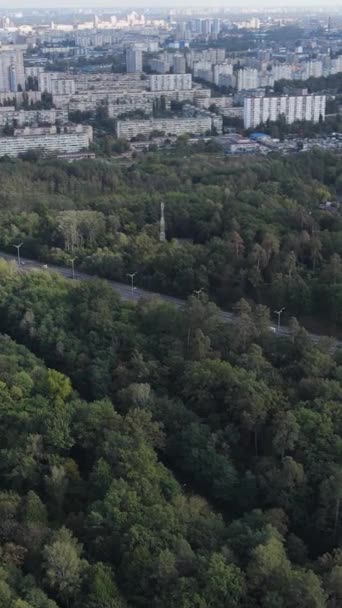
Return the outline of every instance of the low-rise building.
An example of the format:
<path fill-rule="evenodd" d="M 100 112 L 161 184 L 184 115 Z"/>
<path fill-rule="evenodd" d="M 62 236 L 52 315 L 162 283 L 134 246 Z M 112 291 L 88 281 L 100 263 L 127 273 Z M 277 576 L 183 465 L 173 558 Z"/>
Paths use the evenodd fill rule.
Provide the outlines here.
<path fill-rule="evenodd" d="M 121 101 L 117 103 L 108 103 L 108 118 L 116 118 L 122 114 L 133 112 L 138 110 L 143 111 L 146 115 L 151 115 L 153 111 L 153 99 L 141 97 L 137 98 L 128 97 L 125 101 Z"/>
<path fill-rule="evenodd" d="M 38 75 L 38 81 L 39 91 L 49 93 L 53 95 L 73 95 L 76 91 L 76 86 L 75 79 L 66 75 L 61 74 L 57 72 L 43 72 Z"/>
<path fill-rule="evenodd" d="M 41 97 L 42 95 L 40 91 L 27 91 L 23 92 L 10 92 L 0 93 L 0 104 L 6 104 L 11 103 L 17 107 L 26 104 L 31 105 L 37 103 L 41 101 Z"/>
<path fill-rule="evenodd" d="M 144 135 L 148 136 L 154 132 L 163 132 L 166 136 L 171 135 L 182 135 L 187 133 L 200 134 L 204 134 L 212 129 L 217 124 L 213 125 L 212 115 L 207 114 L 194 117 L 168 118 L 153 118 L 145 120 L 129 120 L 125 121 L 117 120 L 116 131 L 117 137 L 124 138 L 129 140 L 140 135 Z"/>
<path fill-rule="evenodd" d="M 191 90 L 192 86 L 192 75 L 184 73 L 180 74 L 156 74 L 150 75 L 149 79 L 150 89 L 153 92 L 164 91 Z"/>
<path fill-rule="evenodd" d="M 88 148 L 93 138 L 92 126 L 77 125 L 72 127 L 66 127 L 59 130 L 55 127 L 43 128 L 32 128 L 28 127 L 15 130 L 14 136 L 8 137 L 0 137 L 0 157 L 6 155 L 14 157 L 32 150 L 42 150 L 45 152 L 75 153 Z"/>
<path fill-rule="evenodd" d="M 68 111 L 55 109 L 45 110 L 31 110 L 17 109 L 12 106 L 5 106 L 0 108 L 0 126 L 3 127 L 6 125 L 15 124 L 18 126 L 47 124 L 52 125 L 58 123 L 62 124 L 68 122 Z"/>

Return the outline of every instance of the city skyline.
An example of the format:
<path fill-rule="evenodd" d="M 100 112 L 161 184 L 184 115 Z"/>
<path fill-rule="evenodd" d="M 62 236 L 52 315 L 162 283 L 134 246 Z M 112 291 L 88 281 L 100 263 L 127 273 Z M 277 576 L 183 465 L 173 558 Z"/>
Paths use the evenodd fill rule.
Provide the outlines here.
<path fill-rule="evenodd" d="M 97 5 L 91 0 L 73 0 L 71 4 L 68 0 L 33 0 L 28 3 L 21 0 L 6 0 L 1 3 L 0 10 L 25 10 L 36 9 L 59 10 L 68 9 L 69 13 L 72 9 L 92 9 L 95 13 L 105 9 L 121 10 L 125 7 L 144 9 L 160 7 L 164 9 L 178 7 L 184 8 L 183 0 L 174 0 L 171 5 L 169 0 L 128 0 L 123 4 L 118 0 L 101 0 L 101 4 Z M 321 0 L 303 0 L 299 3 L 294 0 L 263 0 L 261 5 L 257 0 L 242 0 L 238 4 L 235 2 L 222 2 L 212 7 L 213 10 L 222 9 L 235 11 L 252 9 L 261 12 L 265 9 L 275 8 L 284 9 L 290 8 L 295 9 L 314 7 L 316 10 L 321 8 L 322 12 L 329 9 L 338 10 L 339 6 L 334 3 L 322 4 Z M 195 5 L 190 4 L 186 7 L 193 10 L 205 8 L 207 12 L 210 8 L 205 0 L 198 0 Z M 342 11 L 342 2 L 340 6 Z"/>

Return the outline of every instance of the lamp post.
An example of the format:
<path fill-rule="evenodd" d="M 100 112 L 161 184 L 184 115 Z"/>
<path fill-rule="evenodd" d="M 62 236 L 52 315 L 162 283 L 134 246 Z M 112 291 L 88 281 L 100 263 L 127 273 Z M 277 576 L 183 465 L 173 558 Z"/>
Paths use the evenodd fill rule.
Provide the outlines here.
<path fill-rule="evenodd" d="M 132 298 L 134 295 L 134 278 L 137 273 L 138 272 L 133 272 L 135 273 L 127 273 L 127 276 L 130 277 L 131 281 L 131 290 Z"/>
<path fill-rule="evenodd" d="M 18 265 L 20 267 L 21 262 L 20 257 L 20 249 L 23 244 L 23 242 L 22 242 L 18 244 L 14 244 L 13 246 L 17 249 Z"/>
<path fill-rule="evenodd" d="M 72 278 L 74 281 L 75 277 L 74 263 L 76 259 L 76 258 L 72 258 L 71 260 L 72 270 Z"/>
<path fill-rule="evenodd" d="M 277 328 L 278 333 L 280 332 L 281 324 L 281 315 L 285 309 L 285 307 L 282 307 L 279 311 L 275 310 L 274 312 L 277 316 L 278 317 Z"/>

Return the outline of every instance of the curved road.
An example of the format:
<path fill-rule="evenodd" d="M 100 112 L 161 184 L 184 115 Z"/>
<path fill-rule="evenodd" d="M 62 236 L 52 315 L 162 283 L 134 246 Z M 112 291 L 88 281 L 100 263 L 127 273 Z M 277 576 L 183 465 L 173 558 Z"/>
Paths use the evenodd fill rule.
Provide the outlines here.
<path fill-rule="evenodd" d="M 156 293 L 135 287 L 133 293 L 130 285 L 109 280 L 101 278 L 101 279 L 107 281 L 116 292 L 125 300 L 130 300 L 137 301 L 143 297 L 157 297 L 161 300 L 179 307 L 185 305 L 185 300 L 180 299 L 175 297 Z M 26 271 L 38 270 L 53 271 L 66 278 L 73 279 L 72 269 L 63 266 L 49 265 L 48 266 L 36 261 L 21 257 L 21 270 Z M 87 280 L 94 280 L 97 276 L 75 270 L 74 278 L 82 281 Z M 269 329 L 279 337 L 289 335 L 289 330 L 284 326 L 278 331 L 276 325 L 271 325 Z M 236 320 L 235 314 L 221 310 L 221 318 L 226 322 L 232 323 Z M 2 252 L 0 252 L 0 258 L 10 261 L 18 263 L 17 256 Z M 320 340 L 323 336 L 310 333 L 311 338 L 316 342 Z M 335 341 L 338 346 L 342 345 L 342 341 Z"/>

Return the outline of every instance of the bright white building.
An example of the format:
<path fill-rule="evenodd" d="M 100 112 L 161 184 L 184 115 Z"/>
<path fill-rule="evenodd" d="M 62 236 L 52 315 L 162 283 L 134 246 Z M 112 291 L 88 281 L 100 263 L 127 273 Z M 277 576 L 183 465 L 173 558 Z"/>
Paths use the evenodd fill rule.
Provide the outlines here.
<path fill-rule="evenodd" d="M 15 131 L 15 135 L 11 137 L 0 137 L 0 157 L 6 155 L 15 157 L 31 150 L 39 150 L 41 149 L 45 152 L 53 152 L 74 153 L 88 148 L 93 138 L 92 126 L 79 125 L 73 128 L 66 128 L 58 132 L 56 127 L 44 128 L 32 128 L 28 127 L 24 129 Z"/>
<path fill-rule="evenodd" d="M 321 119 L 325 119 L 326 95 L 303 95 L 303 96 L 255 97 L 246 97 L 244 100 L 244 128 L 254 128 L 260 124 L 268 121 L 276 121 L 283 115 L 287 123 L 290 124 L 298 120 L 299 121 L 305 120 L 316 123 Z"/>

